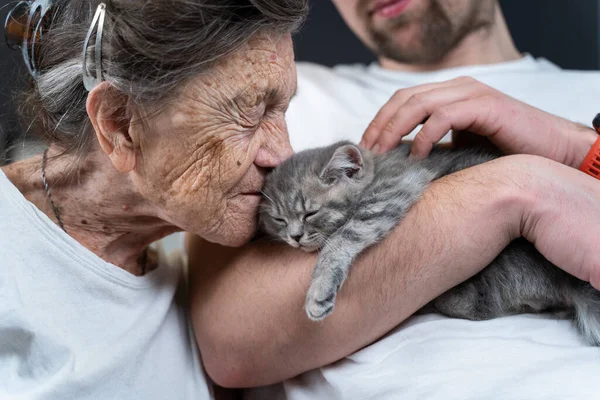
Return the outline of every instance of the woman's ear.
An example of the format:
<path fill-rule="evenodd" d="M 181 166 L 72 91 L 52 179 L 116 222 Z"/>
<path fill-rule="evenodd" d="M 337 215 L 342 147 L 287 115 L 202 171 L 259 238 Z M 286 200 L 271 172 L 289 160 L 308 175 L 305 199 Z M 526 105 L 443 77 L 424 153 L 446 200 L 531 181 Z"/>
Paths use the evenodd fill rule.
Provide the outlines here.
<path fill-rule="evenodd" d="M 131 114 L 128 108 L 129 101 L 129 97 L 121 93 L 108 82 L 103 82 L 89 92 L 86 105 L 88 115 L 95 131 L 97 139 L 102 150 L 106 153 L 117 170 L 124 173 L 130 172 L 136 167 L 136 145 L 133 141 L 129 133 L 131 122 Z"/>

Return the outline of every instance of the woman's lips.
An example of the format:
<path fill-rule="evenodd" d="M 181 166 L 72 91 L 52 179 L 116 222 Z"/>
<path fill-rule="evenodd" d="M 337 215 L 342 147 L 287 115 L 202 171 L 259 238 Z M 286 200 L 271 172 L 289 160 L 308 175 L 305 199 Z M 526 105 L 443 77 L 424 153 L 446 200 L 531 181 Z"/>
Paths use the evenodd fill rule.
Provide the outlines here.
<path fill-rule="evenodd" d="M 411 0 L 383 0 L 375 2 L 371 12 L 375 16 L 381 18 L 393 18 L 401 14 L 407 7 L 410 4 Z"/>

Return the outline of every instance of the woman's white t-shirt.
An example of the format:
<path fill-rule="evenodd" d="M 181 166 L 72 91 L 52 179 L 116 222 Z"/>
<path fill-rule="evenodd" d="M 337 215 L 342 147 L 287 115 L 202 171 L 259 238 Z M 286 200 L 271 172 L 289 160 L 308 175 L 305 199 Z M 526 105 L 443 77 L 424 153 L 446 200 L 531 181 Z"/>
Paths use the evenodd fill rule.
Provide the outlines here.
<path fill-rule="evenodd" d="M 0 170 L 0 399 L 99 399 L 211 399 L 212 395 L 200 362 L 185 306 L 177 301 L 182 285 L 182 267 L 176 263 L 167 264 L 164 260 L 158 268 L 141 277 L 137 277 L 99 258 L 65 233 L 23 196 Z"/>

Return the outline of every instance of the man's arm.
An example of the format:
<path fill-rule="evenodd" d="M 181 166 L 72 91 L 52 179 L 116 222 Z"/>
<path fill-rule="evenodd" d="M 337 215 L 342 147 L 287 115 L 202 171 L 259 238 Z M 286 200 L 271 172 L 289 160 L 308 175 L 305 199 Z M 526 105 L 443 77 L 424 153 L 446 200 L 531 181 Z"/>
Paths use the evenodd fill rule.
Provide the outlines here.
<path fill-rule="evenodd" d="M 519 223 L 526 192 L 519 190 L 514 181 L 499 177 L 517 177 L 525 188 L 527 184 L 519 162 L 508 157 L 445 177 L 435 182 L 420 201 L 412 208 L 404 220 L 384 242 L 368 250 L 355 262 L 347 282 L 339 294 L 336 311 L 326 320 L 318 324 L 307 319 L 303 306 L 316 255 L 303 253 L 288 246 L 272 242 L 258 242 L 239 249 L 222 248 L 193 238 L 189 244 L 192 278 L 192 319 L 197 339 L 207 371 L 218 384 L 228 387 L 244 387 L 270 384 L 335 361 L 375 341 L 435 297 L 481 270 L 513 239 L 519 236 Z"/>

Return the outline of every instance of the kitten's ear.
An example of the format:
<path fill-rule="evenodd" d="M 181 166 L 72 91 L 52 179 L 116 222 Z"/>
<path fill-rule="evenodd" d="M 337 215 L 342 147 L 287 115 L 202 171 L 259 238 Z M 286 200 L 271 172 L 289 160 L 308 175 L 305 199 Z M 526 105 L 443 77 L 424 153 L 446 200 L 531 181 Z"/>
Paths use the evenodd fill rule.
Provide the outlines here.
<path fill-rule="evenodd" d="M 321 179 L 329 184 L 345 176 L 350 178 L 361 177 L 364 165 L 362 155 L 359 149 L 353 145 L 344 145 L 337 149 L 321 174 Z"/>

